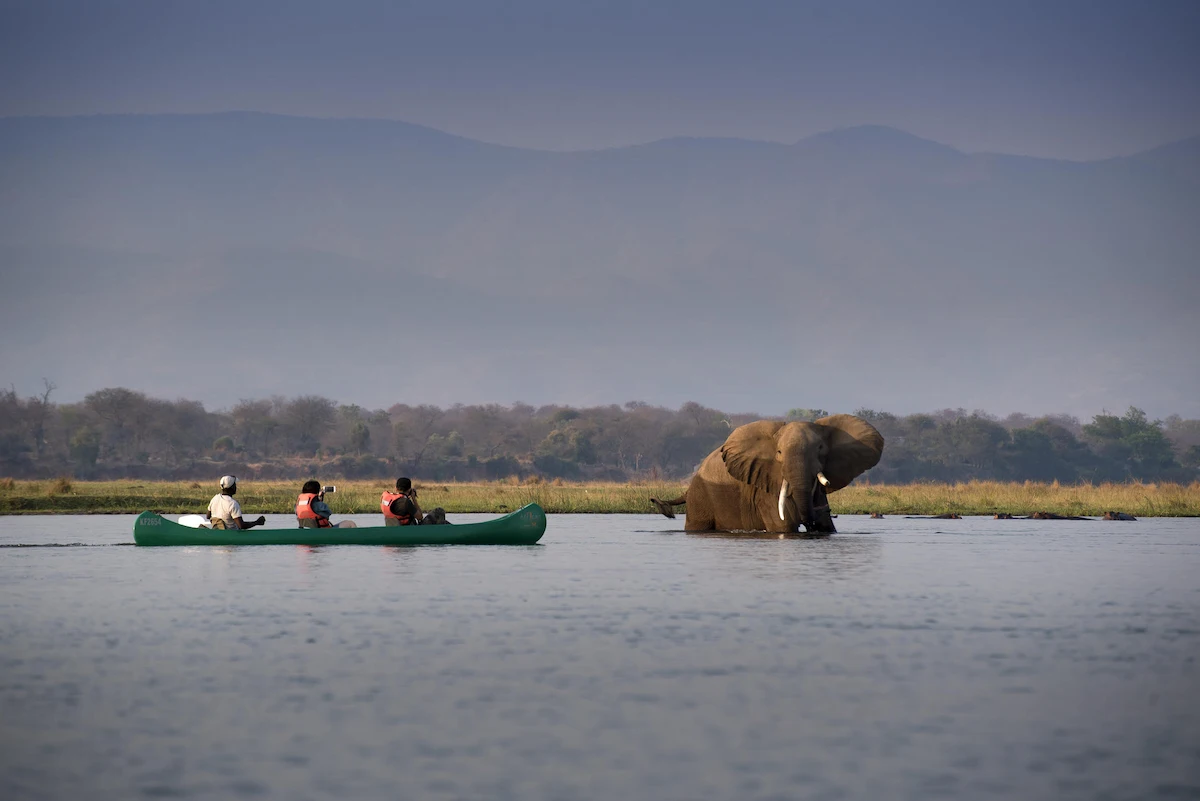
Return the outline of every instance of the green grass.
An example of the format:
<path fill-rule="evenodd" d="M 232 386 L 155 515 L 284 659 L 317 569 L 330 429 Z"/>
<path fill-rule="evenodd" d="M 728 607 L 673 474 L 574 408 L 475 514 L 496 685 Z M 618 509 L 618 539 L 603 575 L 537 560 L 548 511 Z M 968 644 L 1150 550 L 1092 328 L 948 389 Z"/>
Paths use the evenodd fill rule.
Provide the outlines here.
<path fill-rule="evenodd" d="M 1139 516 L 1200 516 L 1200 481 L 1190 485 L 1130 483 L 1126 484 L 1070 485 L 973 481 L 959 484 L 865 485 L 849 487 L 829 497 L 835 514 L 869 513 L 927 515 L 952 512 L 964 515 L 991 515 L 1002 511 L 1021 516 L 1041 510 L 1066 515 L 1098 516 L 1111 509 Z M 671 498 L 683 493 L 687 483 L 567 483 L 557 482 L 427 483 L 416 481 L 422 507 L 442 506 L 449 514 L 470 512 L 501 514 L 537 501 L 548 513 L 652 513 L 649 497 Z M 93 482 L 57 479 L 48 481 L 16 481 L 0 478 L 0 514 L 63 514 L 136 513 L 148 510 L 171 514 L 202 513 L 217 490 L 215 483 L 123 481 Z M 247 515 L 291 513 L 301 482 L 247 481 L 239 486 L 238 499 Z M 380 492 L 395 485 L 385 480 L 341 482 L 327 499 L 336 514 L 378 513 Z"/>

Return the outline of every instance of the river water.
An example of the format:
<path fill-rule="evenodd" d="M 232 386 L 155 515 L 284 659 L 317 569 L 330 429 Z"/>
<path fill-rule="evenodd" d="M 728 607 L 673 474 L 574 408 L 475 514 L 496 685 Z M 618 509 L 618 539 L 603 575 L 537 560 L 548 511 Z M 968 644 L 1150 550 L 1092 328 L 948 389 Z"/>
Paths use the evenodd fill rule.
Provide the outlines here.
<path fill-rule="evenodd" d="M 541 545 L 529 547 L 354 547 L 138 548 L 131 545 L 133 516 L 0 517 L 0 799 L 257 798 L 300 799 L 920 799 L 1200 799 L 1200 520 L 1165 519 L 1119 522 L 870 519 L 842 516 L 832 538 L 783 540 L 684 535 L 681 521 L 646 515 L 552 516 Z"/>

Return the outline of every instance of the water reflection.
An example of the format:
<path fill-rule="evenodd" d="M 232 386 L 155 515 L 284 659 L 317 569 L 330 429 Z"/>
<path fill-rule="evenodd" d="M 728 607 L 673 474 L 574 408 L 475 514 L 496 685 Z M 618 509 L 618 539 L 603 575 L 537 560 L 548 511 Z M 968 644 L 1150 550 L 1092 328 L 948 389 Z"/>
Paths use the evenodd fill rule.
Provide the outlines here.
<path fill-rule="evenodd" d="M 0 798 L 132 798 L 148 795 L 199 799 L 339 797 L 450 799 L 711 798 L 1065 799 L 1194 797 L 1200 730 L 1189 705 L 1158 700 L 1193 698 L 1200 641 L 1200 521 L 1055 525 L 1027 533 L 987 521 L 955 521 L 952 533 L 934 521 L 890 519 L 828 538 L 664 535 L 655 516 L 552 516 L 542 546 L 427 547 L 11 548 L 0 552 Z M 0 523 L 0 543 L 127 542 L 133 518 Z"/>
<path fill-rule="evenodd" d="M 307 575 L 316 570 L 320 563 L 321 550 L 321 546 L 299 545 L 294 548 L 296 563 L 299 567 L 302 574 Z"/>
<path fill-rule="evenodd" d="M 741 540 L 758 539 L 774 540 L 795 539 L 824 539 L 832 536 L 831 534 L 819 533 L 810 534 L 802 532 L 796 533 L 777 533 L 762 531 L 752 531 L 734 530 L 732 531 L 686 532 L 689 536 L 703 538 L 711 538 Z"/>
<path fill-rule="evenodd" d="M 396 546 L 390 545 L 381 547 L 380 552 L 389 559 L 389 568 L 395 573 L 401 574 L 410 572 L 416 565 L 423 549 L 419 547 L 407 546 Z"/>
<path fill-rule="evenodd" d="M 114 547 L 135 546 L 134 542 L 126 543 L 90 543 L 78 542 L 56 543 L 24 543 L 16 542 L 14 543 L 0 543 L 0 548 L 78 548 L 101 547 Z"/>
<path fill-rule="evenodd" d="M 704 544 L 700 552 L 720 559 L 724 568 L 733 573 L 752 575 L 758 578 L 777 580 L 842 580 L 858 577 L 879 569 L 883 552 L 883 543 L 880 537 L 868 535 L 836 535 L 829 537 L 789 537 L 782 539 L 777 534 L 767 538 L 738 535 L 706 535 L 694 538 Z"/>

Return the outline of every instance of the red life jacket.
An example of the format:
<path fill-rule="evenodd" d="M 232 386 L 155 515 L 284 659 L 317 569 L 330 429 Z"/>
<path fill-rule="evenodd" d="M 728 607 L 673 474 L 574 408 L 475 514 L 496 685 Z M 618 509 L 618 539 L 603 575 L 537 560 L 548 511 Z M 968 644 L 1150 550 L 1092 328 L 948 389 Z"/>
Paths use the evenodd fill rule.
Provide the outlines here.
<path fill-rule="evenodd" d="M 405 493 L 384 491 L 381 496 L 381 510 L 385 518 L 397 519 L 401 525 L 410 525 L 412 518 L 411 514 L 399 515 L 394 514 L 391 510 L 391 504 L 399 498 L 409 498 Z"/>
<path fill-rule="evenodd" d="M 319 528 L 332 527 L 328 519 L 317 514 L 312 508 L 313 501 L 318 499 L 320 495 L 313 493 L 303 493 L 298 496 L 296 508 L 296 515 L 299 520 L 316 520 Z"/>

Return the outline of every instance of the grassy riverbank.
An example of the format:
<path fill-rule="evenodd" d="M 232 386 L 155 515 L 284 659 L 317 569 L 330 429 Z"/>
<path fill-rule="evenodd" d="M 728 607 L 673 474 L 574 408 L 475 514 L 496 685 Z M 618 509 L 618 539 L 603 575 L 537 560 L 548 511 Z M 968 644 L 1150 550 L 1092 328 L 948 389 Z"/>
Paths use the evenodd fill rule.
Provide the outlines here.
<path fill-rule="evenodd" d="M 1034 483 L 970 482 L 961 484 L 869 485 L 851 486 L 829 497 L 835 514 L 931 514 L 991 515 L 1001 511 L 1021 516 L 1044 510 L 1063 515 L 1098 516 L 1111 509 L 1139 516 L 1200 516 L 1200 484 L 1138 484 L 1063 485 Z M 535 501 L 549 513 L 651 513 L 648 497 L 675 498 L 687 488 L 683 482 L 566 484 L 557 482 L 425 483 L 418 480 L 419 500 L 424 508 L 443 507 L 449 514 L 473 512 L 500 514 Z M 15 481 L 0 478 L 0 514 L 67 514 L 134 513 L 149 510 L 170 514 L 203 512 L 217 487 L 212 486 L 189 482 L 155 482 L 133 481 L 89 482 L 60 479 L 49 481 Z M 292 512 L 300 482 L 247 481 L 236 495 L 247 515 Z M 338 483 L 338 491 L 326 497 L 336 515 L 378 512 L 379 494 L 390 482 L 374 480 Z"/>

